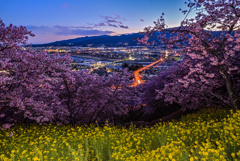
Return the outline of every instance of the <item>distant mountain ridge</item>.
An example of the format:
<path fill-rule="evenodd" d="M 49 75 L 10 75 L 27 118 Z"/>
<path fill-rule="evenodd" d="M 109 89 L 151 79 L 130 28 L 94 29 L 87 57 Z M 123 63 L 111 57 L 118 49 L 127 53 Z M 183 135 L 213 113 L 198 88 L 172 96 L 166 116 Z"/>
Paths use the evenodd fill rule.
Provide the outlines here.
<path fill-rule="evenodd" d="M 31 46 L 35 47 L 58 46 L 76 46 L 89 47 L 87 46 L 95 47 L 99 47 L 103 46 L 110 47 L 114 47 L 131 46 L 135 46 L 139 45 L 137 40 L 135 39 L 140 38 L 144 37 L 143 36 L 143 35 L 138 33 L 135 33 L 131 34 L 125 34 L 118 36 L 100 35 L 102 36 L 89 36 L 72 39 L 65 40 L 53 42 L 52 43 L 40 44 L 34 44 Z"/>
<path fill-rule="evenodd" d="M 139 44 L 137 40 L 137 38 L 143 38 L 144 35 L 139 33 L 134 33 L 130 34 L 125 34 L 118 36 L 100 35 L 102 36 L 89 36 L 72 39 L 65 40 L 53 42 L 52 43 L 40 44 L 35 44 L 31 45 L 34 47 L 38 47 L 57 46 L 72 46 L 91 47 L 115 47 L 134 46 L 140 46 L 143 44 Z M 158 39 L 159 34 L 164 34 L 160 32 L 161 33 L 155 33 L 155 34 L 151 39 L 150 37 L 150 41 L 154 40 L 157 44 L 161 44 Z M 207 31 L 209 32 L 214 36 L 218 37 L 220 33 L 219 31 Z M 170 34 L 167 34 L 166 37 L 170 37 Z"/>

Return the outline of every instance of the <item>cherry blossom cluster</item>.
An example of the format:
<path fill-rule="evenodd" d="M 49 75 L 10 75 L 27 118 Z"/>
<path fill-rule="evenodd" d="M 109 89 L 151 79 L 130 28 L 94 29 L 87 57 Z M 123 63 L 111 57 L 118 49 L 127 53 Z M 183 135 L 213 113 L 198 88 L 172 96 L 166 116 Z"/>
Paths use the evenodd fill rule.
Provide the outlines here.
<path fill-rule="evenodd" d="M 47 53 L 35 52 L 23 47 L 27 42 L 28 36 L 35 36 L 23 26 L 18 27 L 11 25 L 5 28 L 5 24 L 0 19 L 0 124 L 3 128 L 7 128 L 11 126 L 15 123 L 24 122 L 29 122 L 33 121 L 40 124 L 47 123 L 61 124 L 76 123 L 92 123 L 96 122 L 112 121 L 115 116 L 126 114 L 130 106 L 132 107 L 133 103 L 139 103 L 139 98 L 135 87 L 131 87 L 130 74 L 126 71 L 115 73 L 107 78 L 90 75 L 87 71 L 72 71 L 70 67 L 71 60 L 69 55 L 62 57 L 57 53 L 52 56 L 47 55 Z"/>
<path fill-rule="evenodd" d="M 168 69 L 173 73 L 169 73 L 172 80 L 164 82 L 164 87 L 157 90 L 158 93 L 157 98 L 172 103 L 174 102 L 182 105 L 183 109 L 189 108 L 193 109 L 202 107 L 208 104 L 212 106 L 211 102 L 214 101 L 216 105 L 220 102 L 224 105 L 236 110 L 240 108 L 240 42 L 240 1 L 236 0 L 190 0 L 186 2 L 188 9 L 186 10 L 181 10 L 186 16 L 179 27 L 168 29 L 162 14 L 158 21 L 154 22 L 155 26 L 145 28 L 146 35 L 143 42 L 147 42 L 146 36 L 150 38 L 155 34 L 158 33 L 158 38 L 162 45 L 165 45 L 169 50 L 173 47 L 180 49 L 180 53 L 185 57 L 183 61 L 178 69 L 174 67 Z M 176 75 L 179 69 L 184 70 L 185 74 Z M 195 13 L 195 17 L 191 18 L 188 18 L 188 14 L 193 12 Z M 159 74 L 158 79 L 162 78 L 164 72 Z"/>

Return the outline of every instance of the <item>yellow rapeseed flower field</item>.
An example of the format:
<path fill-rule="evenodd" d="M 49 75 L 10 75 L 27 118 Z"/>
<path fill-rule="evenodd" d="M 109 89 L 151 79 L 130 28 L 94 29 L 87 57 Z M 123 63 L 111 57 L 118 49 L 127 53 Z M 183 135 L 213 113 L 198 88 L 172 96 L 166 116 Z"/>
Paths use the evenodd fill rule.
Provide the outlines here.
<path fill-rule="evenodd" d="M 43 126 L 35 125 L 16 125 L 9 129 L 0 131 L 0 161 L 26 161 L 30 160 L 35 161 L 62 161 L 66 160 L 73 161 L 85 161 L 89 160 L 104 161 L 156 161 L 160 160 L 179 161 L 184 161 L 207 160 L 212 161 L 217 160 L 221 161 L 228 160 L 240 160 L 240 111 L 235 112 L 227 110 L 204 109 L 196 113 L 190 114 L 184 117 L 179 122 L 160 123 L 152 127 L 136 128 L 133 126 L 129 128 L 113 126 L 107 124 L 103 127 L 89 126 L 63 126 L 47 125 Z"/>

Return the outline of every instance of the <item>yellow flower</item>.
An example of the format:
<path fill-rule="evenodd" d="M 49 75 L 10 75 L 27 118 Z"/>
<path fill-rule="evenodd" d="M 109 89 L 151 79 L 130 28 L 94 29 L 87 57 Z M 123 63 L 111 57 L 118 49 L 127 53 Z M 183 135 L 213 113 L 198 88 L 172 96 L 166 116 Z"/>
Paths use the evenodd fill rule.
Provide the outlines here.
<path fill-rule="evenodd" d="M 39 159 L 36 155 L 33 159 L 33 161 L 39 161 L 40 159 L 40 157 Z"/>

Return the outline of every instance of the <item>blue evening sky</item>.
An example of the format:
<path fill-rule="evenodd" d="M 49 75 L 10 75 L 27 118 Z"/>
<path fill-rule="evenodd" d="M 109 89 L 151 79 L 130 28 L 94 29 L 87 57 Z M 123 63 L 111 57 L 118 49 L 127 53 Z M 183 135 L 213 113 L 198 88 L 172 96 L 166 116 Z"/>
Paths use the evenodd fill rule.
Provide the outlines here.
<path fill-rule="evenodd" d="M 184 5 L 185 0 L 0 0 L 0 17 L 6 25 L 13 24 L 18 26 L 21 25 L 25 26 L 37 36 L 29 39 L 29 43 L 46 43 L 60 40 L 80 37 L 84 36 L 101 35 L 117 35 L 127 33 L 135 33 L 141 31 L 143 31 L 144 27 L 153 26 L 153 21 L 157 20 L 164 11 L 166 20 L 169 27 L 179 26 L 180 22 L 184 16 L 179 10 L 179 8 L 186 8 L 185 3 Z"/>

